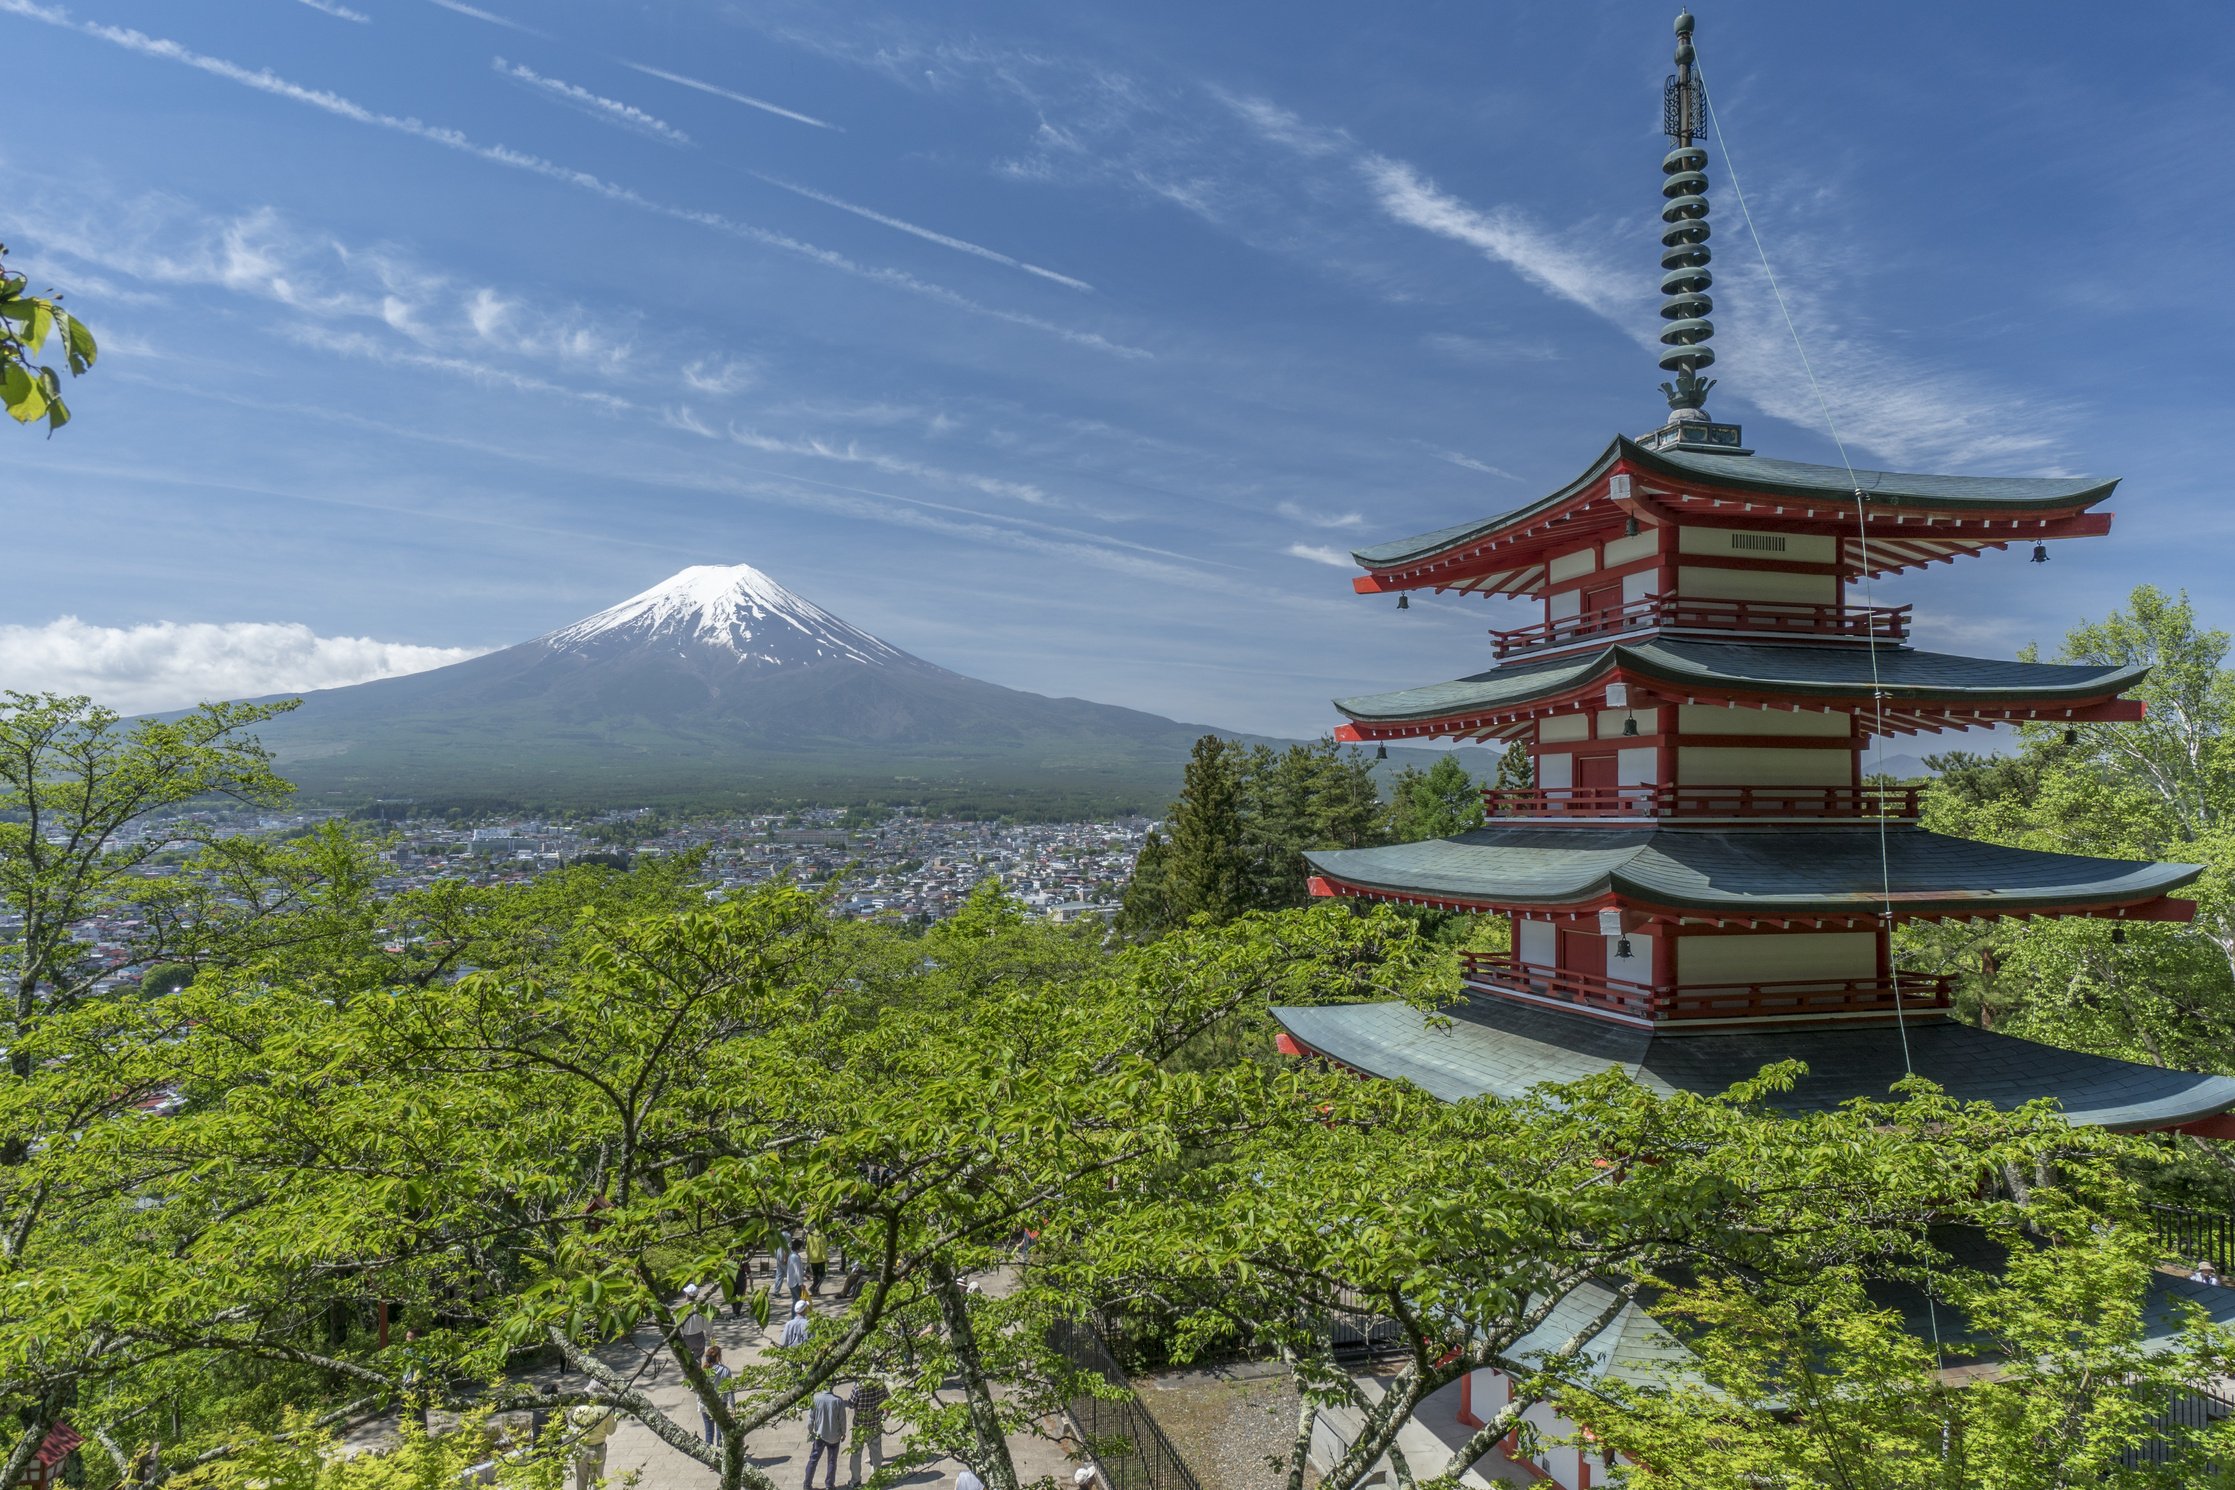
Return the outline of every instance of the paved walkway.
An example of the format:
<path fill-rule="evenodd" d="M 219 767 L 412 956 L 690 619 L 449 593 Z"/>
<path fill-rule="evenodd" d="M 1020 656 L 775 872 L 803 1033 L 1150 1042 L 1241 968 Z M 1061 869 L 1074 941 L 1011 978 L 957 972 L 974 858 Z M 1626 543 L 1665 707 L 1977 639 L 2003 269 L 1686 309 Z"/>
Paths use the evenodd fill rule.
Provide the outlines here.
<path fill-rule="evenodd" d="M 617 1486 L 629 1475 L 642 1490 L 713 1490 L 719 1481 L 715 1471 L 671 1447 L 635 1419 L 624 1416 L 608 1443 L 607 1480 Z M 635 1382 L 663 1412 L 695 1434 L 701 1425 L 698 1406 L 671 1354 L 663 1352 L 656 1365 L 646 1368 L 646 1356 L 658 1339 L 653 1329 L 646 1328 L 599 1351 L 600 1359 Z M 803 1483 L 808 1443 L 803 1404 L 798 1417 L 747 1435 L 747 1452 L 755 1466 L 783 1488 Z M 1043 1434 L 1011 1436 L 1010 1451 L 1022 1484 L 1050 1477 L 1068 1490 L 1074 1470 L 1085 1461 L 1066 1452 L 1067 1423 L 1060 1419 L 1042 1424 Z M 764 1332 L 747 1313 L 734 1317 L 722 1305 L 712 1333 L 732 1367 L 763 1357 L 784 1323 L 779 1301 Z M 399 1442 L 396 1418 L 392 1415 L 359 1426 L 344 1438 L 346 1453 L 380 1451 Z M 911 1486 L 952 1485 L 960 1462 L 943 1457 L 913 1472 L 898 1483 Z M 524 1375 L 522 1381 L 580 1391 L 586 1380 L 579 1373 L 545 1370 Z M 887 1411 L 887 1455 L 897 1454 L 906 1428 Z M 821 1318 L 835 1311 L 834 1278 L 815 1308 Z M 988 1291 L 1001 1292 L 1010 1279 L 998 1274 L 982 1280 Z M 434 1423 L 438 1432 L 456 1420 L 438 1412 Z M 847 1464 L 839 1465 L 838 1486 L 848 1484 Z M 948 1395 L 959 1400 L 959 1386 Z"/>

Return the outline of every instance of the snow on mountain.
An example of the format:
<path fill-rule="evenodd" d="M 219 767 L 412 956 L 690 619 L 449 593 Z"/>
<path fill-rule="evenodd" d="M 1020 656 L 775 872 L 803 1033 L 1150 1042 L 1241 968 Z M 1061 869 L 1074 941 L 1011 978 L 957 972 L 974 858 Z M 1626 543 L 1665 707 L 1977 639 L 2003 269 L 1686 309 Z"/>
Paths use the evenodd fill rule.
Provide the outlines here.
<path fill-rule="evenodd" d="M 802 598 L 750 565 L 693 565 L 637 595 L 537 639 L 537 643 L 553 651 L 587 654 L 616 646 L 671 645 L 725 651 L 745 663 L 776 668 L 842 660 L 874 666 L 918 663 L 914 658 Z"/>

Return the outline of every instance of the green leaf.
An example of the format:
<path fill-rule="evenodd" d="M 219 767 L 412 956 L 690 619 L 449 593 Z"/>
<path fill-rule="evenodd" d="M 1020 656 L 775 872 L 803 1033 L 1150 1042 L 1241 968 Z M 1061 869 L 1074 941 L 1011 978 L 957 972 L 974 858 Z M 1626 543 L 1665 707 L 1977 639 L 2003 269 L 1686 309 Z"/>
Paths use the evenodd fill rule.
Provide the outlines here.
<path fill-rule="evenodd" d="M 48 399 L 47 416 L 50 435 L 68 422 L 71 417 L 64 400 L 57 395 Z"/>
<path fill-rule="evenodd" d="M 0 374 L 0 403 L 4 403 L 8 414 L 19 422 L 28 423 L 39 418 L 46 412 L 48 399 L 39 382 L 31 373 L 21 366 L 10 364 Z"/>
<path fill-rule="evenodd" d="M 82 374 L 93 366 L 97 358 L 97 346 L 94 336 L 81 320 L 73 316 L 64 315 L 61 320 L 69 363 L 73 375 Z"/>

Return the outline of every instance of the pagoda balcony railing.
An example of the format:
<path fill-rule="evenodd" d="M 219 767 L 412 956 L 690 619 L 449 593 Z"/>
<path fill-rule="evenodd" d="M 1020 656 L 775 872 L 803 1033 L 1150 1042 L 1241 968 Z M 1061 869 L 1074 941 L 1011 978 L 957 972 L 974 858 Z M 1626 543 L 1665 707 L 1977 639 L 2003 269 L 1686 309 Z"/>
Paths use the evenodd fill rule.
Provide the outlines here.
<path fill-rule="evenodd" d="M 1901 642 L 1907 638 L 1911 607 L 1847 607 L 1835 605 L 1659 596 L 1650 596 L 1625 604 L 1506 631 L 1490 631 L 1494 654 L 1501 659 L 1516 652 L 1638 630 L 1660 628 L 1765 634 L 1816 639 L 1823 638 Z"/>
<path fill-rule="evenodd" d="M 1904 972 L 1896 978 L 1815 979 L 1675 985 L 1660 987 L 1523 963 L 1504 954 L 1463 953 L 1466 981 L 1494 992 L 1512 993 L 1630 1019 L 1655 1023 L 1865 1015 L 1944 1010 L 1950 1006 L 1953 977 Z"/>
<path fill-rule="evenodd" d="M 1698 785 L 1662 783 L 1604 787 L 1529 788 L 1488 788 L 1482 793 L 1486 815 L 1491 818 L 1750 818 L 1915 819 L 1919 814 L 1922 788 L 1914 786 L 1804 786 Z"/>

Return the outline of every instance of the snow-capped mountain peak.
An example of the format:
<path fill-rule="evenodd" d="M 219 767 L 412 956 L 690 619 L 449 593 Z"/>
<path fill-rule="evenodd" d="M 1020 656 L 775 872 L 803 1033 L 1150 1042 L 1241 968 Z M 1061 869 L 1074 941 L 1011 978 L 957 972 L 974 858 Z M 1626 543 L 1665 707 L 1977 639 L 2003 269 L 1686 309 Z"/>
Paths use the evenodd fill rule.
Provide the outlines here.
<path fill-rule="evenodd" d="M 740 662 L 772 667 L 843 661 L 872 665 L 905 664 L 915 659 L 802 598 L 750 565 L 693 565 L 637 595 L 537 639 L 544 646 L 559 652 L 603 651 L 612 646 L 672 645 L 681 650 L 700 648 L 733 654 Z"/>

